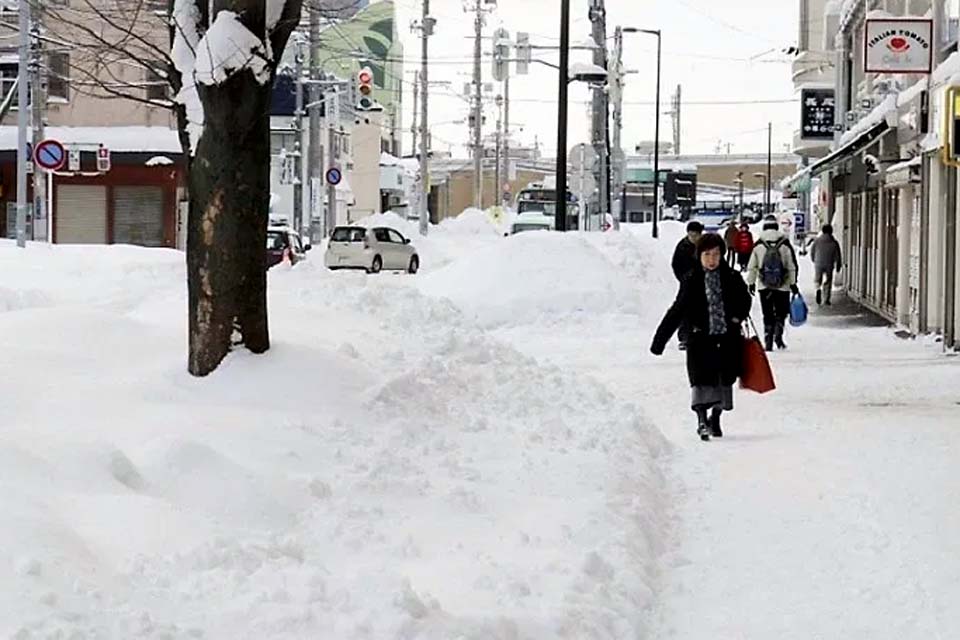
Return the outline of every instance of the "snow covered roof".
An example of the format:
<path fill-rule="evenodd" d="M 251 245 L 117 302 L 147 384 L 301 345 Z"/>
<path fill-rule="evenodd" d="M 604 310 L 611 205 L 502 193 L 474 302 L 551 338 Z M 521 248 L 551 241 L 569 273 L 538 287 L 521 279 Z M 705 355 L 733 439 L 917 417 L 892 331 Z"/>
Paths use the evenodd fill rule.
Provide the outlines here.
<path fill-rule="evenodd" d="M 67 146 L 74 145 L 94 149 L 101 145 L 115 152 L 153 152 L 181 154 L 182 150 L 177 131 L 163 127 L 121 126 L 117 127 L 46 127 L 45 137 L 57 140 Z M 10 126 L 1 126 L 0 131 L 0 149 L 13 150 L 17 148 L 18 128 Z"/>
<path fill-rule="evenodd" d="M 886 170 L 887 174 L 914 167 L 922 165 L 922 156 L 917 156 L 912 159 L 895 164 L 887 168 Z"/>
<path fill-rule="evenodd" d="M 877 125 L 888 120 L 888 116 L 896 114 L 897 104 L 897 97 L 895 94 L 888 96 L 879 104 L 865 117 L 858 121 L 855 126 L 845 133 L 841 138 L 839 144 L 840 148 L 857 139 Z"/>
<path fill-rule="evenodd" d="M 386 152 L 382 152 L 380 158 L 379 162 L 380 166 L 397 166 L 399 163 L 399 159 L 391 154 Z"/>

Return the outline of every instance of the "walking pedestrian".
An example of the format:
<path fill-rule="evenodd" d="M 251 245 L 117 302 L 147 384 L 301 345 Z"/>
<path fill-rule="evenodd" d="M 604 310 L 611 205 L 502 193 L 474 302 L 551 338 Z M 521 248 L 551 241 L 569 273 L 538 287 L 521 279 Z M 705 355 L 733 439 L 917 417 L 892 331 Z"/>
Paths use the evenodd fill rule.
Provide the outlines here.
<path fill-rule="evenodd" d="M 824 304 L 831 305 L 832 291 L 834 276 L 834 272 L 840 273 L 842 266 L 842 257 L 840 244 L 833 235 L 833 227 L 829 224 L 822 226 L 822 232 L 813 243 L 811 250 L 811 258 L 815 266 L 816 301 L 818 305 Z"/>
<path fill-rule="evenodd" d="M 799 295 L 796 276 L 798 268 L 795 254 L 786 237 L 780 230 L 777 221 L 765 221 L 759 240 L 751 255 L 747 272 L 747 281 L 751 295 L 755 294 L 758 288 L 763 312 L 765 333 L 765 347 L 767 351 L 772 351 L 775 344 L 779 349 L 787 349 L 784 339 L 785 324 L 790 311 L 790 292 Z"/>
<path fill-rule="evenodd" d="M 697 244 L 703 234 L 704 228 L 701 222 L 695 221 L 690 221 L 687 226 L 687 234 L 678 244 L 675 250 L 672 261 L 672 270 L 681 286 L 686 279 L 698 266 L 697 253 Z M 678 337 L 680 350 L 685 350 L 687 343 L 687 333 L 685 328 L 681 328 Z"/>
<path fill-rule="evenodd" d="M 735 240 L 735 248 L 737 253 L 739 266 L 741 272 L 745 272 L 755 245 L 754 238 L 748 223 L 743 222 L 740 227 Z"/>
<path fill-rule="evenodd" d="M 689 222 L 686 228 L 687 234 L 680 241 L 676 247 L 672 260 L 672 268 L 676 278 L 681 283 L 698 265 L 696 254 L 697 250 L 697 244 L 701 237 L 704 231 L 704 226 L 698 221 L 693 221 Z"/>
<path fill-rule="evenodd" d="M 659 357 L 674 333 L 681 327 L 686 327 L 688 332 L 686 363 L 691 392 L 691 407 L 697 417 L 697 434 L 706 442 L 712 437 L 722 437 L 721 416 L 723 412 L 733 410 L 733 385 L 741 374 L 743 338 L 740 324 L 749 316 L 752 301 L 744 281 L 724 260 L 725 244 L 721 236 L 707 233 L 699 241 L 697 247 L 697 266 L 682 283 L 677 298 L 665 315 L 652 341 L 651 352 Z"/>
<path fill-rule="evenodd" d="M 739 230 L 737 223 L 736 218 L 732 218 L 725 230 L 724 239 L 726 245 L 727 251 L 726 259 L 729 266 L 734 267 L 737 262 L 736 240 Z"/>

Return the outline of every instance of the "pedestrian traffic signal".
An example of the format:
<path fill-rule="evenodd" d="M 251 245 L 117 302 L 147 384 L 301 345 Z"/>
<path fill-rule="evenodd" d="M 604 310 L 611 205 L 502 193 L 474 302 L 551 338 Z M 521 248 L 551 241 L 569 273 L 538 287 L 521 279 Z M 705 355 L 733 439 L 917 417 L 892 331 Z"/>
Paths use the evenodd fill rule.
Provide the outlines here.
<path fill-rule="evenodd" d="M 359 98 L 357 108 L 362 111 L 371 111 L 376 105 L 372 95 L 373 93 L 373 73 L 370 67 L 364 67 L 359 72 L 357 76 L 357 82 Z"/>

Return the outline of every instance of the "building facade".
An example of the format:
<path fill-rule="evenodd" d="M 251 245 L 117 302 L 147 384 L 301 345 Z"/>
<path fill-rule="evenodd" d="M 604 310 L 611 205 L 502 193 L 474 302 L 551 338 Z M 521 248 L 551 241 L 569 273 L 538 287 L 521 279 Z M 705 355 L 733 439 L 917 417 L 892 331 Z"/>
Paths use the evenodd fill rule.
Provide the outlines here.
<path fill-rule="evenodd" d="M 325 94 L 322 114 L 319 157 L 323 159 L 321 174 L 336 163 L 343 172 L 344 180 L 336 189 L 336 212 L 330 217 L 339 225 L 381 212 L 384 196 L 380 188 L 380 154 L 401 155 L 403 76 L 403 47 L 397 33 L 396 8 L 392 0 L 374 3 L 350 3 L 351 10 L 332 21 L 326 20 L 320 34 L 321 74 L 339 81 L 336 110 L 330 108 L 331 93 Z M 319 197 L 311 195 L 314 188 L 308 176 L 310 149 L 309 119 L 305 116 L 298 136 L 294 122 L 295 70 L 297 53 L 305 57 L 303 64 L 309 65 L 308 27 L 305 23 L 290 41 L 284 53 L 272 111 L 271 190 L 273 194 L 272 216 L 292 222 L 297 179 L 303 183 L 301 204 L 305 221 L 313 220 L 315 230 L 329 200 L 326 185 L 321 183 Z M 359 101 L 357 77 L 363 67 L 369 67 L 373 75 L 373 98 L 384 110 L 377 112 L 366 112 L 356 109 Z M 298 150 L 303 158 L 301 176 L 296 176 L 292 170 L 293 159 Z M 343 2 L 331 2 L 328 7 L 344 6 Z"/>
<path fill-rule="evenodd" d="M 65 146 L 72 159 L 59 171 L 41 174 L 38 181 L 30 180 L 28 200 L 32 205 L 28 231 L 31 238 L 62 243 L 106 244 L 121 243 L 160 247 L 183 246 L 183 222 L 181 202 L 185 199 L 181 149 L 172 110 L 161 105 L 169 99 L 167 84 L 158 71 L 163 63 L 136 64 L 131 56 L 101 47 L 87 37 L 91 29 L 107 42 L 123 40 L 119 30 L 106 26 L 89 5 L 73 7 L 67 3 L 51 3 L 35 14 L 46 37 L 38 48 L 37 63 L 41 78 L 40 109 L 31 111 L 40 118 L 31 122 L 31 136 L 57 140 Z M 9 238 L 15 233 L 17 121 L 17 105 L 15 101 L 0 125 L 0 175 L 3 181 L 0 198 L 6 214 L 0 217 L 0 235 Z M 4 96 L 13 91 L 18 72 L 18 5 L 5 2 L 0 11 L 5 36 L 0 39 L 0 82 Z M 162 14 L 147 11 L 138 23 L 137 36 L 154 48 L 169 49 L 168 34 Z M 109 155 L 109 164 L 97 160 Z"/>
<path fill-rule="evenodd" d="M 835 21 L 836 119 L 841 124 L 828 154 L 812 162 L 789 181 L 795 184 L 819 179 L 821 187 L 818 197 L 825 213 L 821 222 L 831 222 L 845 252 L 843 287 L 853 300 L 913 333 L 940 335 L 946 348 L 957 349 L 960 331 L 958 259 L 960 252 L 960 230 L 957 225 L 958 171 L 944 160 L 944 124 L 948 89 L 956 84 L 960 70 L 956 27 L 960 4 L 954 0 L 851 0 L 831 9 L 839 11 Z M 905 32 L 917 51 L 928 51 L 929 67 L 902 74 L 898 68 L 877 67 L 870 50 L 883 45 L 892 50 L 909 48 L 906 38 L 884 45 L 884 39 Z M 896 23 L 893 31 L 868 26 L 868 20 L 910 20 Z M 883 50 L 881 61 L 893 65 L 896 57 Z M 932 21 L 932 32 L 925 24 Z"/>

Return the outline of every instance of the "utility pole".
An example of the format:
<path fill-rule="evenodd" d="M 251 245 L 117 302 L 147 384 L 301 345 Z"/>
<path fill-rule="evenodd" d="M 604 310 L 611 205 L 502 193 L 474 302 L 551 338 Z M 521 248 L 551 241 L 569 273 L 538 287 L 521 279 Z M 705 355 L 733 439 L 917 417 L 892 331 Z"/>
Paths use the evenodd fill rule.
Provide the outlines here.
<path fill-rule="evenodd" d="M 304 77 L 304 67 L 303 38 L 297 33 L 295 63 L 295 110 L 293 128 L 295 132 L 294 155 L 293 211 L 291 225 L 293 229 L 299 232 L 303 227 L 303 179 L 304 175 L 303 152 Z"/>
<path fill-rule="evenodd" d="M 30 13 L 22 8 L 18 13 L 19 21 L 18 118 L 17 194 L 16 240 L 18 247 L 22 248 L 26 247 L 27 193 L 27 163 L 32 161 L 28 156 L 28 143 L 27 139 L 28 127 L 28 85 L 30 42 Z"/>
<path fill-rule="evenodd" d="M 320 11 L 316 3 L 309 3 L 309 35 L 310 57 L 309 74 L 311 81 L 309 88 L 309 152 L 308 161 L 310 216 L 309 226 L 311 241 L 325 236 L 330 232 L 326 227 L 322 209 L 322 180 L 324 159 L 321 139 L 322 125 L 320 115 L 320 108 L 322 92 L 318 83 L 321 74 Z"/>
<path fill-rule="evenodd" d="M 420 102 L 420 90 L 419 86 L 420 70 L 414 71 L 413 90 L 413 106 L 411 130 L 411 149 L 415 151 L 417 149 L 419 136 L 418 113 Z"/>
<path fill-rule="evenodd" d="M 510 159 L 510 78 L 509 73 L 504 80 L 503 87 L 504 104 L 503 117 L 503 137 L 502 141 L 503 151 L 503 167 L 502 180 L 505 184 L 510 182 L 510 168 L 511 164 Z M 502 185 L 498 184 L 497 188 L 497 192 L 499 200 L 497 204 L 501 205 L 503 201 L 503 194 Z"/>
<path fill-rule="evenodd" d="M 337 131 L 340 125 L 340 98 L 338 89 L 335 84 L 333 90 L 325 95 L 325 110 L 328 127 L 328 143 L 327 148 L 329 166 L 339 168 L 339 142 L 337 138 Z M 337 223 L 336 185 L 327 184 L 327 204 L 326 217 L 327 235 L 331 234 Z"/>
<path fill-rule="evenodd" d="M 556 170 L 556 188 L 555 227 L 557 231 L 566 231 L 567 227 L 566 205 L 567 177 L 567 138 L 569 79 L 570 27 L 570 0 L 561 0 L 560 53 L 558 76 L 558 122 Z"/>
<path fill-rule="evenodd" d="M 475 207 L 482 209 L 483 191 L 483 150 L 482 134 L 483 122 L 482 69 L 481 65 L 483 29 L 485 22 L 485 14 L 484 4 L 489 5 L 491 12 L 496 6 L 497 0 L 473 0 L 475 16 L 474 21 L 475 32 L 472 107 L 470 119 L 472 123 L 472 143 L 474 158 L 474 191 Z"/>
<path fill-rule="evenodd" d="M 31 24 L 31 59 L 30 63 L 31 79 L 31 102 L 32 138 L 35 145 L 46 138 L 44 122 L 46 99 L 46 93 L 43 81 L 43 75 L 41 29 L 41 18 L 40 11 L 32 2 L 28 6 L 32 15 Z M 45 203 L 47 172 L 35 170 L 33 176 L 33 211 L 31 229 L 32 240 L 38 240 L 38 232 L 44 235 L 48 233 L 47 227 L 48 209 L 52 203 Z M 52 237 L 47 237 L 47 241 L 52 241 Z"/>
<path fill-rule="evenodd" d="M 602 219 L 609 210 L 610 195 L 609 164 L 610 158 L 608 136 L 608 125 L 609 111 L 608 96 L 604 86 L 594 87 L 592 101 L 592 143 L 597 155 L 598 161 L 593 172 L 599 191 L 598 209 Z M 593 54 L 593 63 L 607 71 L 608 67 L 606 40 L 606 13 L 604 0 L 591 0 L 589 15 L 592 25 L 592 37 L 597 46 Z"/>
<path fill-rule="evenodd" d="M 482 40 L 484 21 L 482 0 L 475 0 L 475 35 L 473 81 L 473 127 L 474 181 L 474 200 L 476 208 L 482 209 L 482 192 L 483 188 L 482 165 L 483 158 L 482 139 L 482 69 L 481 65 L 482 51 Z"/>
<path fill-rule="evenodd" d="M 614 60 L 609 85 L 613 94 L 613 139 L 612 148 L 616 154 L 616 165 L 614 173 L 613 189 L 620 201 L 619 212 L 620 219 L 624 220 L 626 202 L 623 196 L 625 181 L 625 161 L 621 163 L 622 153 L 623 103 L 624 80 L 625 76 L 623 65 L 623 29 L 620 25 L 615 28 Z"/>
<path fill-rule="evenodd" d="M 419 230 L 422 236 L 428 235 L 429 225 L 429 200 L 430 186 L 429 163 L 429 119 L 428 115 L 429 95 L 429 52 L 428 48 L 429 38 L 433 33 L 434 20 L 429 14 L 430 0 L 422 0 L 421 44 L 422 48 L 420 78 L 421 103 L 422 113 L 420 128 L 421 137 L 420 146 L 420 169 L 421 191 L 419 201 Z"/>
<path fill-rule="evenodd" d="M 673 149 L 675 157 L 681 155 L 681 143 L 682 119 L 681 114 L 682 96 L 682 89 L 681 85 L 677 85 L 676 91 L 671 102 L 671 110 L 665 114 L 671 116 L 672 127 L 673 131 Z"/>
<path fill-rule="evenodd" d="M 764 215 L 771 213 L 772 205 L 772 192 L 771 188 L 772 174 L 772 123 L 768 123 L 768 140 L 765 194 L 765 210 Z"/>

